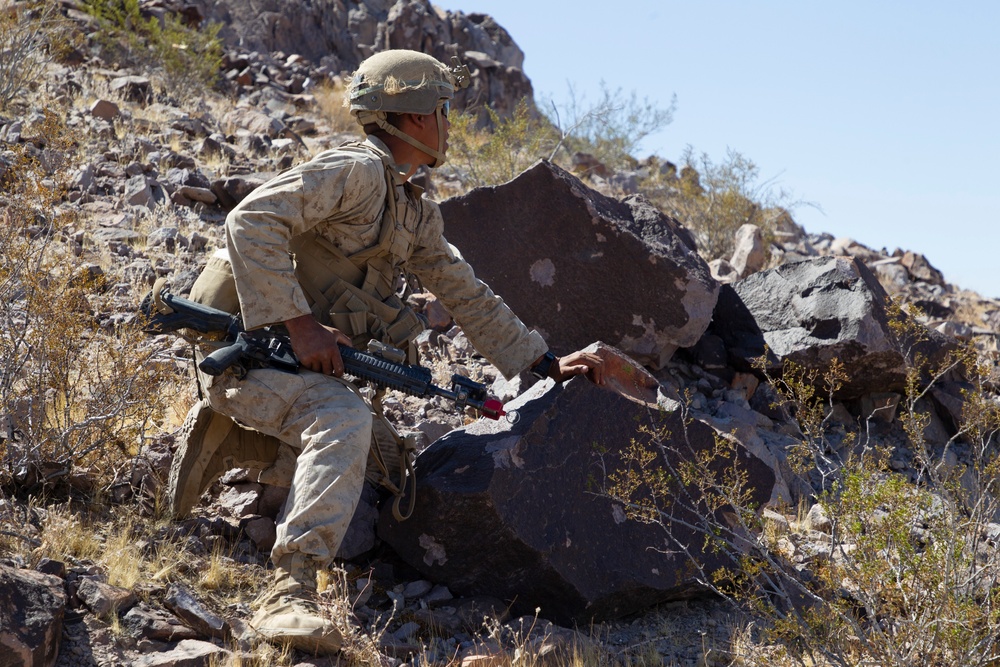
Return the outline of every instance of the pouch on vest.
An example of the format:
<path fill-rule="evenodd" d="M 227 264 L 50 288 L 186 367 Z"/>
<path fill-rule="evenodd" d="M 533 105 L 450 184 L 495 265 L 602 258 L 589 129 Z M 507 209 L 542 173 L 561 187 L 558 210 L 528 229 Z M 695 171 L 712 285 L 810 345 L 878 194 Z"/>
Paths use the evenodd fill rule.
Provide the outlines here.
<path fill-rule="evenodd" d="M 408 362 L 416 362 L 416 349 L 410 343 L 424 328 L 421 320 L 395 293 L 397 268 L 408 256 L 412 238 L 398 232 L 396 221 L 397 202 L 394 178 L 388 165 L 386 171 L 386 203 L 380 223 L 380 236 L 378 242 L 370 247 L 348 256 L 329 240 L 313 231 L 291 239 L 290 248 L 295 257 L 297 279 L 317 320 L 340 330 L 350 337 L 354 346 L 364 348 L 372 338 L 407 351 Z"/>

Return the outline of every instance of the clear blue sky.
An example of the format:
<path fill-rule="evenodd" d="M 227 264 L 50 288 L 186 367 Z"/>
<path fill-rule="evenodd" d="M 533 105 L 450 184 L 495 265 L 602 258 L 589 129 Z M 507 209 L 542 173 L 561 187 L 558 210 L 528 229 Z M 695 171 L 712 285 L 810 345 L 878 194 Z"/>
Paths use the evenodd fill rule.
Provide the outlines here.
<path fill-rule="evenodd" d="M 673 124 L 644 143 L 643 151 L 676 161 L 688 144 L 720 163 L 730 148 L 757 162 L 763 178 L 773 178 L 798 199 L 818 203 L 822 212 L 803 206 L 794 216 L 808 231 L 848 236 L 874 249 L 899 247 L 924 253 L 952 284 L 1000 299 L 1000 161 L 1000 2 L 995 0 L 882 2 L 797 0 L 722 1 L 620 0 L 616 2 L 521 0 L 436 0 L 445 10 L 489 13 L 509 32 L 525 54 L 524 70 L 535 86 L 536 97 L 566 101 L 569 84 L 592 101 L 599 97 L 599 81 L 667 104 L 676 93 L 678 105 Z"/>

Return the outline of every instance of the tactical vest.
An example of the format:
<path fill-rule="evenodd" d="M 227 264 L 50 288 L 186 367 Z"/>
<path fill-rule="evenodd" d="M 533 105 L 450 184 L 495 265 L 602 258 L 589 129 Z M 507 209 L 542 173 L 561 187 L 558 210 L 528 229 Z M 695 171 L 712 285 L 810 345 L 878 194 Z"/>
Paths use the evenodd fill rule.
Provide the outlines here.
<path fill-rule="evenodd" d="M 373 245 L 348 256 L 327 239 L 314 231 L 292 238 L 289 249 L 295 260 L 295 274 L 313 314 L 320 323 L 335 327 L 350 337 L 354 346 L 363 349 L 371 338 L 406 350 L 411 363 L 416 361 L 416 349 L 410 343 L 423 328 L 422 320 L 396 295 L 396 282 L 402 266 L 411 253 L 416 235 L 397 222 L 398 202 L 392 158 L 368 144 L 352 142 L 339 147 L 345 150 L 359 150 L 369 155 L 374 151 L 383 163 L 386 186 L 386 195 L 378 242 Z M 233 313 L 238 312 L 239 304 L 228 252 L 220 251 L 212 256 L 192 288 L 190 298 L 194 301 Z M 420 189 L 407 182 L 404 187 L 407 196 L 420 204 Z"/>

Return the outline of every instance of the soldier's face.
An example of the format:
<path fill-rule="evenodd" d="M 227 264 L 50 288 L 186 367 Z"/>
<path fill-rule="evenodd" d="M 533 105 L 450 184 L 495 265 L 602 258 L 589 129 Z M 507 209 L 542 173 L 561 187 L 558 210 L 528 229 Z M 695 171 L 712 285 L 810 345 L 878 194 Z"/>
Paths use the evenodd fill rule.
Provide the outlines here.
<path fill-rule="evenodd" d="M 447 144 L 450 128 L 450 122 L 448 115 L 450 108 L 450 101 L 444 100 L 438 108 L 436 112 L 441 120 L 440 125 L 436 122 L 434 123 L 435 135 L 435 142 L 428 145 L 437 146 L 442 153 L 447 153 L 448 143 Z M 440 136 L 437 131 L 438 127 L 440 127 Z"/>
<path fill-rule="evenodd" d="M 439 107 L 434 113 L 423 115 L 414 114 L 407 116 L 407 123 L 401 129 L 415 139 L 426 146 L 437 150 L 445 154 L 448 147 L 447 141 L 450 129 L 450 123 L 447 116 L 447 111 L 443 107 Z M 425 153 L 426 160 L 423 164 L 433 165 L 437 160 L 434 156 Z"/>

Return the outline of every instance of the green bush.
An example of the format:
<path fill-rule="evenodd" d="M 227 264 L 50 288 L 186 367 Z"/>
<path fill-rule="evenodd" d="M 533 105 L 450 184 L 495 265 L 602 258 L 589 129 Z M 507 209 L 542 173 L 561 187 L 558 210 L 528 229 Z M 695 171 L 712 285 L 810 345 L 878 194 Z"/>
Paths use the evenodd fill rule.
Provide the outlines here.
<path fill-rule="evenodd" d="M 787 192 L 775 187 L 773 180 L 761 180 L 759 168 L 754 162 L 738 152 L 730 150 L 722 163 L 714 163 L 707 154 L 695 155 L 692 148 L 688 147 L 681 158 L 683 165 L 679 173 L 668 172 L 655 174 L 641 184 L 641 191 L 664 212 L 676 218 L 693 232 L 702 255 L 708 260 L 719 258 L 729 259 L 733 253 L 735 232 L 744 224 L 753 224 L 761 228 L 766 242 L 772 239 L 775 225 L 785 211 L 793 209 L 798 205 Z"/>
<path fill-rule="evenodd" d="M 873 414 L 846 435 L 831 423 L 835 395 L 845 378 L 843 368 L 834 362 L 823 375 L 788 363 L 780 376 L 768 377 L 781 406 L 794 416 L 799 432 L 789 457 L 791 468 L 816 494 L 809 500 L 830 522 L 820 535 L 807 517 L 774 523 L 747 501 L 747 479 L 731 467 L 720 473 L 712 463 L 732 457 L 731 438 L 718 436 L 717 450 L 695 461 L 685 460 L 684 433 L 664 433 L 652 428 L 635 440 L 626 466 L 608 477 L 607 495 L 624 504 L 633 519 L 662 524 L 666 535 L 679 504 L 697 516 L 697 526 L 710 546 L 730 555 L 735 566 L 713 572 L 698 570 L 701 585 L 725 597 L 753 618 L 757 642 L 740 655 L 742 665 L 926 667 L 949 665 L 988 666 L 1000 661 L 1000 559 L 996 521 L 1000 514 L 1000 454 L 996 437 L 1000 430 L 1000 405 L 989 389 L 990 365 L 979 362 L 972 350 L 959 350 L 937 367 L 913 351 L 927 331 L 892 305 L 892 329 L 898 348 L 910 362 L 907 385 L 889 436 L 871 437 Z M 925 433 L 930 418 L 927 394 L 944 378 L 957 374 L 965 379 L 964 407 L 957 433 L 945 443 L 928 443 Z M 899 447 L 901 439 L 914 455 L 916 480 L 890 466 L 891 443 Z"/>
<path fill-rule="evenodd" d="M 218 35 L 221 25 L 212 22 L 200 29 L 187 27 L 177 15 L 166 13 L 162 22 L 156 17 L 143 18 L 138 0 L 85 0 L 84 5 L 89 13 L 97 19 L 100 29 L 95 38 L 107 57 L 117 60 L 123 65 L 150 66 L 159 73 L 163 85 L 168 92 L 186 98 L 199 94 L 217 83 L 222 63 L 223 48 Z"/>
<path fill-rule="evenodd" d="M 463 179 L 467 187 L 476 187 L 499 184 L 510 180 L 540 159 L 549 156 L 557 141 L 553 129 L 533 112 L 527 100 L 522 98 L 516 106 L 511 118 L 502 118 L 491 108 L 487 109 L 493 128 L 478 128 L 476 115 L 469 113 L 452 114 L 449 138 L 449 162 L 463 171 Z"/>
<path fill-rule="evenodd" d="M 572 171 L 574 154 L 585 153 L 610 170 L 635 169 L 640 163 L 632 156 L 643 139 L 671 123 L 677 101 L 665 108 L 620 89 L 612 91 L 602 84 L 601 98 L 593 105 L 572 93 L 566 106 L 549 105 L 545 116 L 539 116 L 525 99 L 520 102 L 510 118 L 503 118 L 489 108 L 490 127 L 479 128 L 477 114 L 453 114 L 448 160 L 463 171 L 462 180 L 467 188 L 507 182 L 542 157 Z M 765 244 L 770 245 L 777 222 L 800 204 L 771 180 L 762 180 L 756 163 L 732 150 L 721 164 L 713 162 L 707 154 L 696 155 L 689 146 L 681 157 L 682 167 L 679 173 L 654 156 L 645 162 L 647 176 L 640 181 L 638 190 L 656 206 L 691 229 L 705 259 L 728 258 L 733 254 L 735 232 L 744 224 L 753 224 L 762 229 Z"/>
<path fill-rule="evenodd" d="M 549 120 L 559 133 L 560 140 L 551 157 L 556 158 L 560 152 L 569 157 L 576 153 L 590 154 L 607 167 L 613 169 L 634 168 L 636 162 L 633 156 L 643 139 L 671 124 L 676 106 L 676 98 L 672 99 L 670 105 L 664 108 L 646 98 L 640 99 L 635 91 L 627 94 L 620 88 L 612 91 L 602 81 L 600 99 L 595 103 L 590 103 L 583 97 L 578 97 L 571 87 L 568 103 L 561 107 L 553 103 L 548 105 L 547 113 Z"/>
<path fill-rule="evenodd" d="M 526 98 L 521 100 L 510 117 L 504 118 L 491 108 L 486 109 L 490 123 L 487 127 L 479 127 L 479 115 L 467 112 L 453 115 L 450 137 L 449 161 L 463 171 L 463 180 L 468 188 L 507 182 L 540 159 L 548 159 L 570 170 L 573 155 L 578 152 L 590 154 L 610 168 L 635 167 L 635 161 L 631 155 L 643 138 L 670 123 L 674 106 L 663 110 L 647 100 L 640 101 L 635 93 L 626 96 L 621 90 L 611 91 L 602 85 L 602 98 L 596 104 L 590 105 L 572 95 L 569 103 L 561 108 L 553 104 L 547 115 L 540 114 Z"/>

